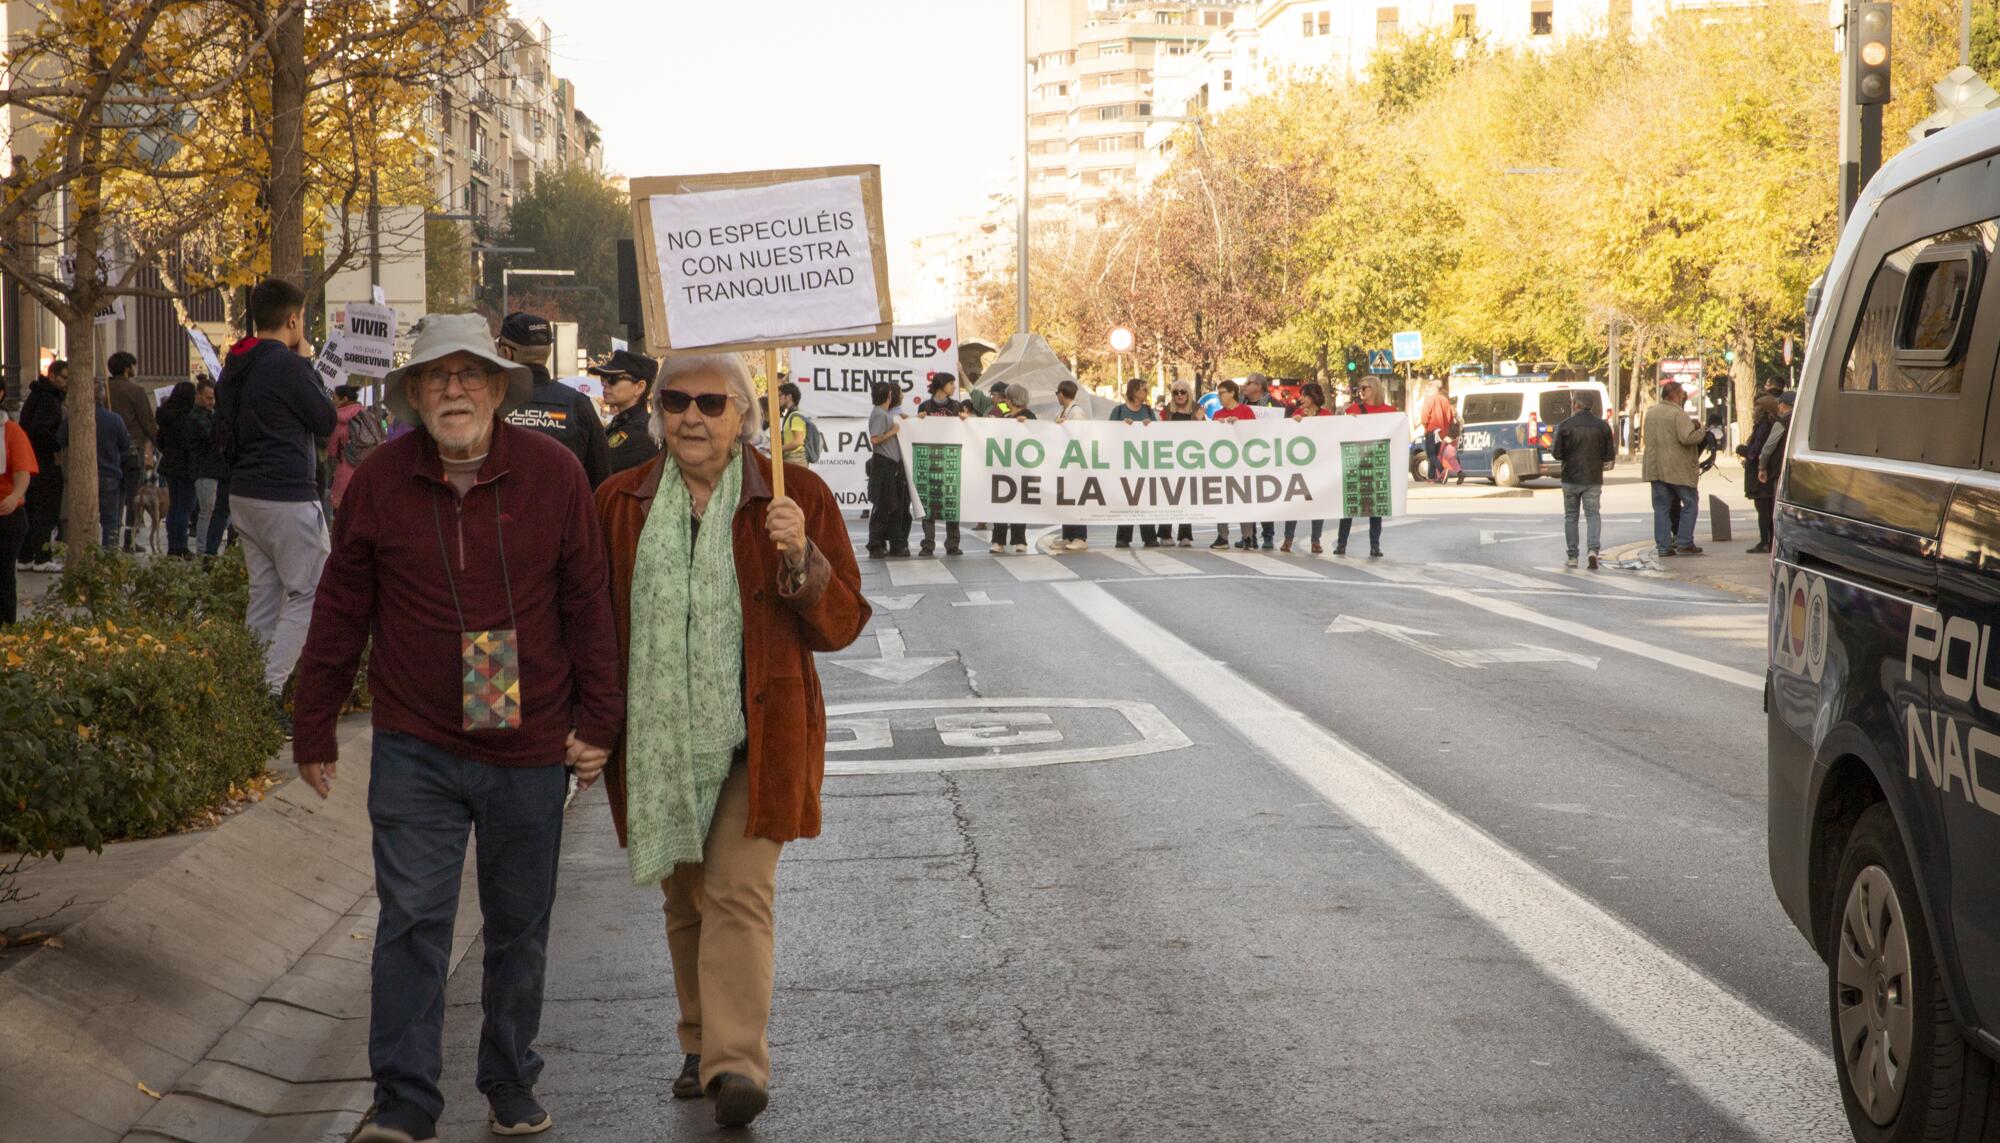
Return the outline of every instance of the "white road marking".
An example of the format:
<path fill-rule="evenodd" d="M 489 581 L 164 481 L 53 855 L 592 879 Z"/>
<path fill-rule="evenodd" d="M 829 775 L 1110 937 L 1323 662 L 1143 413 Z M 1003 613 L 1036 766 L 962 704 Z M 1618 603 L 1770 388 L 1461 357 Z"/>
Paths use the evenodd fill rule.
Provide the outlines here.
<path fill-rule="evenodd" d="M 1077 574 L 1054 557 L 1038 555 L 1022 555 L 1018 556 L 995 557 L 995 561 L 1005 568 L 1017 581 L 1030 582 L 1078 579 Z"/>
<path fill-rule="evenodd" d="M 1595 573 L 1583 568 L 1576 569 L 1551 567 L 1542 567 L 1535 570 L 1569 578 L 1583 578 L 1590 582 L 1668 599 L 1695 601 L 1705 599 L 1700 594 L 1672 586 L 1666 577 L 1605 567 Z"/>
<path fill-rule="evenodd" d="M 897 596 L 868 594 L 866 597 L 869 601 L 888 611 L 906 611 L 915 606 L 923 597 L 922 593 Z"/>
<path fill-rule="evenodd" d="M 1103 746 L 1063 746 L 1042 750 L 957 755 L 945 757 L 850 760 L 828 757 L 825 769 L 828 776 L 919 773 L 923 772 L 1004 769 L 1110 760 L 1179 750 L 1192 745 L 1191 739 L 1153 704 L 1131 700 L 1073 698 L 975 698 L 924 699 L 830 705 L 827 709 L 829 730 L 837 726 L 854 732 L 856 741 L 829 743 L 828 753 L 860 752 L 890 746 L 893 733 L 889 720 L 860 717 L 880 712 L 956 710 L 985 711 L 1018 710 L 1113 710 L 1124 718 L 1134 733 L 1135 739 Z"/>
<path fill-rule="evenodd" d="M 1013 605 L 1013 600 L 993 600 L 985 590 L 972 590 L 966 592 L 967 597 L 966 601 L 953 601 L 952 606 L 956 608 L 963 607 Z"/>
<path fill-rule="evenodd" d="M 1309 579 L 1323 578 L 1308 567 L 1254 552 L 1226 550 L 1215 550 L 1211 554 L 1265 576 L 1276 578 Z"/>
<path fill-rule="evenodd" d="M 1434 585 L 1439 582 L 1421 566 L 1404 563 L 1390 563 L 1376 559 L 1327 556 L 1345 566 L 1351 560 L 1351 566 L 1368 575 L 1393 583 L 1407 585 Z"/>
<path fill-rule="evenodd" d="M 950 569 L 942 559 L 917 558 L 887 561 L 886 569 L 892 586 L 901 587 L 945 584 L 954 586 L 957 582 Z"/>
<path fill-rule="evenodd" d="M 1432 593 L 1497 615 L 1540 626 L 1584 640 L 1646 658 L 1724 682 L 1761 692 L 1765 683 L 1759 675 L 1708 661 L 1700 657 L 1646 643 L 1588 625 L 1543 615 L 1519 603 L 1455 588 L 1434 588 Z"/>
<path fill-rule="evenodd" d="M 1560 532 L 1530 532 L 1499 530 L 1480 530 L 1479 541 L 1482 546 L 1546 539 L 1561 539 L 1565 533 Z"/>
<path fill-rule="evenodd" d="M 1848 1136 L 1832 1065 L 1825 1053 L 1412 785 L 1385 767 L 1090 582 L 1055 586 L 1082 617 L 1100 627 L 1331 803 L 1520 950 L 1533 964 L 1671 1068 L 1715 1107 L 1767 1140 L 1818 1143 Z"/>
<path fill-rule="evenodd" d="M 1470 579 L 1475 586 L 1484 587 L 1504 586 L 1526 588 L 1547 588 L 1555 585 L 1536 577 L 1475 563 L 1435 563 L 1433 567 L 1454 571 Z"/>
<path fill-rule="evenodd" d="M 1365 632 L 1375 634 L 1456 667 L 1478 669 L 1497 664 L 1563 662 L 1595 670 L 1600 662 L 1597 658 L 1528 644 L 1519 644 L 1510 648 L 1456 649 L 1437 646 L 1423 641 L 1440 637 L 1435 632 L 1341 614 L 1325 629 L 1328 634 Z"/>
<path fill-rule="evenodd" d="M 879 659 L 829 659 L 830 663 L 892 683 L 904 684 L 941 665 L 953 661 L 952 656 L 907 656 L 905 643 L 899 631 L 894 628 L 886 628 L 875 633 L 879 649 Z"/>
<path fill-rule="evenodd" d="M 1123 550 L 1114 548 L 1095 553 L 1143 574 L 1162 576 L 1187 576 L 1203 574 L 1199 569 L 1181 561 L 1157 552 L 1145 550 Z"/>

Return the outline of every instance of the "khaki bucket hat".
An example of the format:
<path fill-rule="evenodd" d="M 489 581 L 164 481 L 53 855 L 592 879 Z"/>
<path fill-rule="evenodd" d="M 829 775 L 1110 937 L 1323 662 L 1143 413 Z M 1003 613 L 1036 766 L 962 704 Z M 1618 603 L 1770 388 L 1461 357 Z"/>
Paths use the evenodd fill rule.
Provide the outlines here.
<path fill-rule="evenodd" d="M 485 318 L 477 314 L 433 314 L 423 317 L 414 330 L 415 340 L 409 361 L 388 373 L 384 379 L 386 402 L 399 421 L 415 426 L 422 423 L 408 395 L 405 376 L 424 366 L 456 353 L 470 354 L 507 374 L 508 387 L 497 411 L 501 417 L 528 401 L 533 391 L 533 374 L 526 365 L 506 360 L 498 355 L 490 328 Z"/>

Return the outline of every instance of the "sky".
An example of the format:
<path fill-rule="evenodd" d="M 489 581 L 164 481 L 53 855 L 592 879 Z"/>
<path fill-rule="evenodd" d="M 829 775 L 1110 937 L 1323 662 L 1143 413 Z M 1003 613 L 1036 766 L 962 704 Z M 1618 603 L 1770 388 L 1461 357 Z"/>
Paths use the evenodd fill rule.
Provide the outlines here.
<path fill-rule="evenodd" d="M 554 71 L 577 85 L 579 106 L 602 128 L 608 170 L 630 177 L 869 163 L 882 166 L 892 288 L 901 289 L 914 264 L 908 243 L 918 236 L 949 231 L 993 190 L 1012 189 L 1020 135 L 1021 0 L 536 0 L 510 0 L 514 15 L 544 20 L 553 32 Z"/>

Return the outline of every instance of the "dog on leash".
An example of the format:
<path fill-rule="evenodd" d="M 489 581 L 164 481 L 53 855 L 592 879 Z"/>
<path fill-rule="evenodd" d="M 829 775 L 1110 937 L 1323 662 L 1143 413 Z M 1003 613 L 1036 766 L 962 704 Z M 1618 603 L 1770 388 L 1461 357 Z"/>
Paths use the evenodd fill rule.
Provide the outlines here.
<path fill-rule="evenodd" d="M 165 486 L 153 483 L 147 483 L 140 486 L 133 499 L 133 519 L 131 523 L 135 539 L 139 532 L 139 519 L 144 518 L 147 522 L 146 533 L 148 537 L 146 550 L 155 554 L 163 551 L 161 544 L 162 525 L 170 503 L 169 491 Z"/>

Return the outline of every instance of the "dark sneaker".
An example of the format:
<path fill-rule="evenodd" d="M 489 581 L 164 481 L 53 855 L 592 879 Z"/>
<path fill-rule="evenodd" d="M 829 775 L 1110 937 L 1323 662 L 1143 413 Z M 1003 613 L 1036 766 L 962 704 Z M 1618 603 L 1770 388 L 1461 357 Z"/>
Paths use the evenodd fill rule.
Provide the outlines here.
<path fill-rule="evenodd" d="M 935 547 L 933 543 L 924 543 L 919 550 L 920 557 L 933 557 L 935 554 Z"/>
<path fill-rule="evenodd" d="M 1118 549 L 1129 549 L 1132 543 L 1128 540 L 1116 540 L 1114 546 Z"/>
<path fill-rule="evenodd" d="M 673 1097 L 677 1099 L 693 1099 L 702 1096 L 703 1092 L 699 1077 L 701 1056 L 697 1054 L 686 1054 L 680 1075 L 674 1080 L 672 1087 Z"/>
<path fill-rule="evenodd" d="M 870 546 L 865 549 L 867 557 L 877 559 L 885 558 L 888 550 L 884 547 Z"/>
<path fill-rule="evenodd" d="M 291 712 L 286 708 L 282 695 L 271 695 L 271 702 L 274 719 L 280 728 L 285 741 L 292 741 L 294 737 L 294 725 Z"/>
<path fill-rule="evenodd" d="M 957 546 L 947 546 L 944 553 L 948 556 L 957 556 L 961 555 L 961 549 Z"/>
<path fill-rule="evenodd" d="M 1767 554 L 1772 550 L 1770 545 L 1765 543 L 1760 543 L 1745 550 L 1751 554 Z"/>
<path fill-rule="evenodd" d="M 1370 554 L 1370 558 L 1384 558 L 1384 552 L 1380 547 L 1371 548 Z"/>
<path fill-rule="evenodd" d="M 1672 558 L 1677 554 L 1675 550 L 1670 549 L 1661 550 L 1656 553 L 1657 558 Z"/>
<path fill-rule="evenodd" d="M 489 1096 L 490 1109 L 489 1128 L 493 1134 L 508 1137 L 538 1134 L 548 1130 L 553 1124 L 552 1118 L 535 1099 L 530 1090 L 516 1086 L 507 1086 L 498 1089 Z"/>
<path fill-rule="evenodd" d="M 906 547 L 892 548 L 888 553 L 890 557 L 897 558 L 910 558 L 912 554 L 910 548 Z"/>
<path fill-rule="evenodd" d="M 748 1126 L 768 1105 L 768 1093 L 748 1078 L 734 1073 L 724 1073 L 709 1085 L 709 1092 L 715 1103 L 715 1118 L 718 1125 L 732 1127 Z"/>
<path fill-rule="evenodd" d="M 1225 538 L 1219 537 L 1210 545 L 1210 549 L 1226 549 L 1230 547 L 1230 543 Z"/>
<path fill-rule="evenodd" d="M 352 1143 L 439 1143 L 434 1122 L 414 1105 L 403 1102 L 393 1102 L 377 1109 L 372 1117 L 353 1138 Z"/>
<path fill-rule="evenodd" d="M 1587 562 L 1587 566 L 1588 570 L 1599 570 L 1599 553 L 1593 550 L 1588 553 Z"/>
<path fill-rule="evenodd" d="M 1696 545 L 1686 545 L 1675 548 L 1675 554 L 1680 556 L 1695 555 L 1700 555 L 1704 554 L 1704 549 Z"/>
<path fill-rule="evenodd" d="M 1346 544 L 1337 544 L 1334 548 L 1332 554 L 1336 556 L 1344 557 L 1347 553 Z"/>

